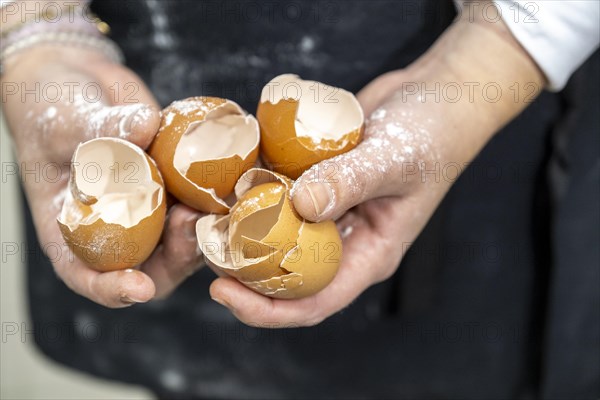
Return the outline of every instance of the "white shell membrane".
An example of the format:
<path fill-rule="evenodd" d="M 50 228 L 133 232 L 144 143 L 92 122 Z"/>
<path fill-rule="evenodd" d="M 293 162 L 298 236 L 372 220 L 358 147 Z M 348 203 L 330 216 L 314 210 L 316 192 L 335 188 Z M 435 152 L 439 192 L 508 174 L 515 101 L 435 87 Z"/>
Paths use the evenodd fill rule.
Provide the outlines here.
<path fill-rule="evenodd" d="M 89 225 L 100 219 L 107 223 L 118 224 L 126 228 L 132 227 L 151 214 L 162 203 L 163 191 L 162 186 L 153 180 L 148 159 L 141 149 L 127 141 L 114 138 L 97 138 L 79 145 L 73 157 L 73 170 L 76 176 L 70 183 L 76 187 L 71 187 L 67 192 L 59 220 L 72 231 L 82 224 Z M 75 201 L 73 193 L 78 191 L 97 199 L 95 203 L 83 208 Z"/>
<path fill-rule="evenodd" d="M 242 109 L 234 103 L 228 102 L 208 113 L 203 121 L 191 124 L 181 138 L 176 148 L 174 158 L 174 166 L 184 177 L 192 163 L 230 158 L 237 155 L 244 160 L 258 145 L 260 136 L 259 135 L 258 123 L 252 115 L 245 115 Z"/>
<path fill-rule="evenodd" d="M 300 79 L 297 75 L 285 74 L 272 79 L 263 89 L 261 96 L 261 102 L 269 102 L 275 105 L 281 101 L 299 101 L 295 123 L 296 136 L 310 138 L 314 143 L 318 143 L 322 140 L 341 140 L 346 134 L 360 128 L 364 120 L 362 108 L 353 94 L 345 90 L 314 81 Z"/>

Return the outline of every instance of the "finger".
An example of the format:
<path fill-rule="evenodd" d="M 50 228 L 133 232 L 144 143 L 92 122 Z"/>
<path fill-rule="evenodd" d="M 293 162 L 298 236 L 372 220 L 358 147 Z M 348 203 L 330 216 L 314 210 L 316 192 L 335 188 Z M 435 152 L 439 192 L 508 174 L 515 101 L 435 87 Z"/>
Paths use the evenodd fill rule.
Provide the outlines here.
<path fill-rule="evenodd" d="M 420 172 L 429 162 L 437 157 L 431 147 L 431 137 L 426 127 L 413 122 L 409 122 L 392 107 L 384 105 L 373 113 L 367 123 L 363 141 L 354 149 L 346 153 L 314 165 L 295 182 L 292 192 L 295 208 L 305 218 L 312 221 L 319 221 L 338 218 L 354 206 L 371 199 L 388 196 L 399 196 L 407 192 L 409 187 L 419 181 Z"/>
<path fill-rule="evenodd" d="M 78 84 L 62 91 L 61 102 L 52 103 L 40 103 L 34 114 L 33 122 L 36 130 L 41 131 L 42 136 L 48 143 L 49 150 L 54 152 L 53 157 L 60 160 L 69 159 L 78 143 L 97 137 L 108 136 L 126 139 L 146 149 L 156 134 L 160 125 L 160 111 L 153 96 L 138 78 L 131 73 L 118 73 L 113 71 L 113 81 L 91 81 L 87 75 L 71 73 L 68 77 Z M 115 77 L 120 80 L 121 75 L 128 76 L 130 80 L 125 82 L 115 81 Z M 124 96 L 126 84 L 135 95 Z M 96 92 L 82 89 L 90 87 L 97 88 Z M 113 88 L 122 88 L 120 91 Z M 60 142 L 60 146 L 55 145 Z"/>
<path fill-rule="evenodd" d="M 294 184 L 292 192 L 292 198 L 295 208 L 301 216 L 311 221 L 320 221 L 338 218 L 354 206 L 370 199 L 381 196 L 396 194 L 400 183 L 394 175 L 399 167 L 392 150 L 384 146 L 392 146 L 378 138 L 376 142 L 367 138 L 355 149 L 347 153 L 317 164 L 304 173 Z"/>
<path fill-rule="evenodd" d="M 147 275 L 139 271 L 131 269 L 101 273 L 91 269 L 73 255 L 65 245 L 65 254 L 69 255 L 55 265 L 55 269 L 58 275 L 71 290 L 101 305 L 112 308 L 126 307 L 133 304 L 146 302 L 153 298 L 155 291 L 154 283 Z"/>
<path fill-rule="evenodd" d="M 106 136 L 117 137 L 128 140 L 144 149 L 149 146 L 157 132 L 160 124 L 160 111 L 153 106 L 142 104 L 131 104 L 129 105 L 89 107 L 80 105 L 76 115 L 77 121 L 77 125 L 82 126 L 88 137 L 97 137 Z"/>
<path fill-rule="evenodd" d="M 135 73 L 119 65 L 110 64 L 99 78 L 99 85 L 110 90 L 103 91 L 102 96 L 104 103 L 111 106 L 104 116 L 97 116 L 100 120 L 104 117 L 107 121 L 102 127 L 109 132 L 107 136 L 117 136 L 131 141 L 144 149 L 148 147 L 156 134 L 160 125 L 160 109 L 157 101 L 149 89 Z"/>
<path fill-rule="evenodd" d="M 338 278 L 320 293 L 303 299 L 293 300 L 285 300 L 273 299 L 254 292 L 233 278 L 218 278 L 211 284 L 210 291 L 211 297 L 219 303 L 225 306 L 241 321 L 251 326 L 267 328 L 281 328 L 299 326 L 313 326 L 321 322 L 326 318 L 339 311 L 348 305 L 361 293 L 366 289 L 371 282 L 363 279 L 364 270 L 359 276 L 349 277 L 353 280 L 346 282 L 349 276 L 341 271 Z"/>
<path fill-rule="evenodd" d="M 196 221 L 203 215 L 182 204 L 177 204 L 170 208 L 162 243 L 155 253 L 142 267 L 142 271 L 152 278 L 156 286 L 156 298 L 162 298 L 168 295 L 186 279 L 198 270 L 203 264 L 196 236 Z"/>
<path fill-rule="evenodd" d="M 124 106 L 108 106 L 98 103 L 88 104 L 83 100 L 76 100 L 75 102 L 56 107 L 51 106 L 41 111 L 41 116 L 37 121 L 37 126 L 47 144 L 48 155 L 51 159 L 62 160 L 70 159 L 77 145 L 92 138 L 107 136 L 118 137 L 128 140 L 145 149 L 150 144 L 158 130 L 160 123 L 160 112 L 152 106 L 141 104 L 135 104 Z"/>
<path fill-rule="evenodd" d="M 332 282 L 320 292 L 312 296 L 296 300 L 285 300 L 273 299 L 259 294 L 251 290 L 233 278 L 218 278 L 210 285 L 210 294 L 213 299 L 226 307 L 240 320 L 248 325 L 267 328 L 280 328 L 296 326 L 313 326 L 347 306 L 361 293 L 374 282 L 374 269 L 364 268 L 367 261 L 359 256 L 355 257 L 349 256 L 344 253 L 338 273 Z M 349 236 L 345 246 L 359 248 L 365 244 L 360 244 L 360 232 Z M 361 226 L 355 226 L 355 230 L 360 230 Z"/>

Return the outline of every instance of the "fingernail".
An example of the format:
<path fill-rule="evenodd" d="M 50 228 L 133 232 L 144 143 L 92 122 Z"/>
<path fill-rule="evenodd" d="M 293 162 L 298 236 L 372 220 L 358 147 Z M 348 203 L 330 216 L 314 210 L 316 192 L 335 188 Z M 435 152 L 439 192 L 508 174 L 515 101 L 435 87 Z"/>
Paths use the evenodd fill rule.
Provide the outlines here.
<path fill-rule="evenodd" d="M 148 119 L 152 112 L 153 108 L 149 106 L 142 104 L 139 104 L 130 106 L 126 108 L 130 108 L 132 112 L 126 117 L 121 120 L 119 126 L 119 133 L 121 138 L 126 138 L 132 134 L 136 128 L 138 124 L 143 123 Z"/>
<path fill-rule="evenodd" d="M 231 306 L 231 305 L 224 300 L 219 298 L 212 297 L 212 300 L 225 307 L 229 309 L 233 308 Z"/>
<path fill-rule="evenodd" d="M 197 221 L 201 215 L 197 214 L 193 216 L 186 219 L 184 223 L 183 231 L 185 236 L 188 240 L 197 240 L 196 233 L 196 227 Z"/>
<path fill-rule="evenodd" d="M 333 192 L 330 185 L 326 183 L 316 182 L 306 184 L 306 189 L 310 197 L 314 210 L 315 215 L 317 219 L 319 218 L 333 206 Z"/>
<path fill-rule="evenodd" d="M 121 118 L 119 125 L 119 137 L 124 139 L 128 138 L 131 134 L 133 130 L 133 126 L 135 121 L 135 117 L 138 111 L 136 110 L 130 114 L 125 118 Z"/>
<path fill-rule="evenodd" d="M 145 301 L 136 300 L 128 296 L 124 296 L 120 298 L 120 300 L 121 302 L 127 304 L 132 304 L 145 303 Z"/>

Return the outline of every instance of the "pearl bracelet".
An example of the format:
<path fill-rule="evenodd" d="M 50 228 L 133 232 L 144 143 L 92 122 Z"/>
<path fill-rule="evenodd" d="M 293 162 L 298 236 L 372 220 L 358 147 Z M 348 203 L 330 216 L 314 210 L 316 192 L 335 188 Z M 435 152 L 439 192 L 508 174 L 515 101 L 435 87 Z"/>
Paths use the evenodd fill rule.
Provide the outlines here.
<path fill-rule="evenodd" d="M 109 59 L 116 63 L 123 63 L 123 55 L 119 48 L 110 40 L 104 36 L 110 29 L 106 23 L 90 12 L 88 8 L 78 7 L 74 8 L 70 7 L 67 11 L 69 11 L 69 18 L 58 15 L 58 20 L 54 17 L 47 19 L 38 17 L 33 20 L 25 21 L 2 32 L 3 39 L 0 45 L 0 74 L 4 73 L 4 62 L 10 57 L 25 50 L 38 45 L 65 45 L 90 48 L 101 52 Z M 87 1 L 83 1 L 82 5 L 86 5 Z"/>
<path fill-rule="evenodd" d="M 17 53 L 40 44 L 62 44 L 74 46 L 85 47 L 100 51 L 112 61 L 116 63 L 123 63 L 123 55 L 119 48 L 113 42 L 106 38 L 94 36 L 87 34 L 83 34 L 80 32 L 73 31 L 71 32 L 51 32 L 35 34 L 16 42 L 2 50 L 0 54 L 0 74 L 4 73 L 3 68 L 4 60 Z"/>

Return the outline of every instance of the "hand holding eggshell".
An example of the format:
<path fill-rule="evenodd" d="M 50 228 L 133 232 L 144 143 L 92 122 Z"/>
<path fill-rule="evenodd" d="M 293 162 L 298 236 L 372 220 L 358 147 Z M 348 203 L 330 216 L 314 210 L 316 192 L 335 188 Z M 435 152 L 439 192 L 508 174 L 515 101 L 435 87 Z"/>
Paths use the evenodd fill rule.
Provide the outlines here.
<path fill-rule="evenodd" d="M 209 264 L 215 268 L 237 279 L 249 288 L 267 296 L 284 299 L 305 297 L 315 294 L 329 284 L 337 272 L 341 255 L 341 241 L 334 221 L 312 223 L 304 220 L 294 211 L 289 192 L 293 182 L 288 178 L 264 169 L 251 169 L 242 176 L 234 190 L 238 200 L 227 216 L 210 215 L 200 219 L 197 224 L 198 242 Z"/>
<path fill-rule="evenodd" d="M 336 218 L 343 245 L 339 269 L 330 283 L 321 290 L 307 297 L 283 300 L 263 296 L 248 288 L 249 284 L 225 277 L 218 278 L 210 287 L 212 298 L 229 308 L 237 318 L 249 325 L 267 328 L 278 328 L 315 325 L 347 306 L 368 287 L 390 277 L 396 270 L 400 260 L 425 224 L 450 184 L 438 185 L 430 180 L 423 184 L 418 173 L 408 177 L 401 172 L 404 165 L 426 165 L 437 160 L 437 154 L 432 145 L 432 135 L 443 135 L 446 131 L 435 126 L 415 125 L 406 116 L 410 114 L 418 122 L 430 120 L 430 109 L 420 103 L 406 105 L 394 97 L 395 88 L 401 87 L 402 78 L 389 76 L 358 94 L 361 103 L 371 104 L 365 111 L 371 114 L 366 126 L 364 140 L 353 150 L 313 165 L 294 183 L 292 200 L 299 215 L 309 221 L 325 221 Z M 381 98 L 382 93 L 387 93 L 387 98 Z M 383 101 L 381 107 L 373 111 Z M 378 102 L 370 100 L 379 98 Z"/>
<path fill-rule="evenodd" d="M 159 133 L 150 148 L 150 154 L 156 161 L 165 179 L 168 191 L 181 201 L 199 210 L 220 214 L 230 213 L 224 217 L 209 215 L 198 222 L 198 242 L 209 263 L 239 280 L 254 290 L 268 296 L 280 298 L 295 298 L 308 296 L 319 291 L 332 280 L 338 267 L 341 242 L 333 222 L 313 224 L 300 218 L 294 210 L 290 199 L 291 179 L 263 170 L 252 170 L 242 175 L 256 161 L 259 138 L 258 123 L 252 116 L 248 116 L 233 101 L 217 98 L 198 97 L 174 102 L 163 111 L 163 120 Z M 297 152 L 292 148 L 285 148 L 282 154 L 291 154 L 306 167 L 325 158 L 346 151 L 359 141 L 363 130 L 362 112 L 352 94 L 343 91 L 343 102 L 340 107 L 333 105 L 334 119 L 324 124 L 342 125 L 333 129 L 329 125 L 318 131 L 323 141 L 314 135 L 310 140 L 316 147 Z M 282 127 L 272 123 L 280 120 L 280 113 L 285 114 L 284 108 L 277 108 L 266 113 L 261 122 L 263 148 L 278 146 L 278 140 L 288 141 L 287 137 L 273 139 L 273 133 Z M 307 124 L 323 119 L 323 112 L 319 108 L 307 107 L 305 100 L 301 109 L 295 107 Z M 272 183 L 279 182 L 278 186 L 270 189 L 263 187 L 248 187 L 246 180 L 260 176 Z M 299 172 L 295 169 L 297 163 L 290 159 L 280 159 L 279 166 L 293 176 Z M 240 215 L 247 205 L 277 199 L 275 204 L 263 204 L 262 208 L 271 210 L 254 209 L 249 215 Z M 236 193 L 238 201 L 231 210 L 224 200 L 231 192 L 236 181 Z M 310 129 L 304 125 L 298 130 L 300 143 L 304 143 Z M 209 250 L 222 241 L 223 252 L 220 259 Z M 354 114 L 344 124 L 340 112 L 348 109 Z M 260 218 L 264 210 L 272 221 Z M 256 193 L 252 202 L 244 197 Z M 339 135 L 340 130 L 348 129 L 352 131 Z M 305 89 L 312 83 L 302 81 Z M 309 251 L 315 253 L 311 259 L 308 255 Z M 328 247 L 320 251 L 319 246 Z M 234 256 L 223 256 L 232 252 Z"/>
<path fill-rule="evenodd" d="M 36 247 L 26 251 L 43 251 L 49 258 L 57 278 L 75 292 L 99 304 L 109 307 L 124 307 L 167 295 L 202 264 L 195 237 L 195 225 L 199 213 L 181 204 L 175 205 L 168 211 L 160 243 L 147 260 L 134 268 L 100 272 L 75 255 L 68 247 L 57 222 L 63 204 L 71 193 L 69 188 L 70 162 L 77 145 L 95 138 L 110 137 L 125 139 L 142 149 L 146 148 L 156 135 L 160 121 L 160 113 L 156 100 L 140 78 L 124 66 L 113 64 L 100 53 L 80 48 L 64 46 L 50 52 L 35 49 L 13 56 L 19 59 L 19 68 L 5 68 L 3 79 L 12 82 L 20 82 L 27 87 L 43 87 L 48 84 L 60 89 L 64 95 L 58 99 L 30 96 L 24 102 L 21 96 L 7 96 L 2 105 L 14 144 L 18 165 L 24 169 L 20 176 L 28 202 L 41 250 Z M 148 241 L 135 252 L 133 247 L 110 249 L 112 261 L 114 255 L 121 259 L 136 258 L 143 253 L 142 247 L 153 247 L 153 239 L 148 235 Z M 41 271 L 42 267 L 49 269 L 42 261 L 42 254 L 37 254 L 31 262 L 40 263 L 36 279 L 55 279 L 52 271 Z M 82 90 L 92 86 L 97 88 L 101 98 L 87 95 Z M 79 198 L 94 197 L 100 202 L 98 192 L 91 192 L 86 188 Z M 89 178 L 93 178 L 96 165 L 90 163 L 86 172 Z M 90 242 L 100 246 L 99 237 L 90 236 Z M 121 88 L 133 87 L 135 91 L 115 91 L 114 87 Z M 124 178 L 134 172 L 132 168 L 119 175 Z M 140 162 L 140 178 L 147 177 Z M 88 252 L 88 258 L 100 261 L 92 252 Z M 124 232 L 128 230 L 116 226 L 114 232 Z M 25 171 L 43 171 L 34 176 Z M 107 265 L 95 264 L 100 269 Z M 134 160 L 143 161 L 135 155 Z"/>
<path fill-rule="evenodd" d="M 206 97 L 195 97 L 173 103 L 164 110 L 160 129 L 149 150 L 164 178 L 167 190 L 179 200 L 198 210 L 228 215 L 221 217 L 210 215 L 198 222 L 197 231 L 199 244 L 211 266 L 236 278 L 254 291 L 276 298 L 299 298 L 313 295 L 323 289 L 334 278 L 340 262 L 341 240 L 333 221 L 312 223 L 301 218 L 294 209 L 290 195 L 292 182 L 288 177 L 260 169 L 249 170 L 258 156 L 259 122 L 230 100 Z M 147 204 L 152 185 L 126 189 L 121 185 L 111 185 L 118 189 L 115 194 L 105 180 L 99 188 L 78 181 L 78 170 L 74 167 L 70 194 L 59 220 L 63 234 L 74 251 L 93 268 L 104 270 L 129 268 L 139 264 L 152 253 L 160 235 L 158 227 L 164 220 L 164 188 L 159 195 L 150 196 L 161 204 L 158 209 L 138 208 L 134 204 Z M 344 91 L 341 106 L 330 106 L 327 114 L 303 101 L 292 108 L 303 120 L 296 118 L 294 130 L 283 132 L 295 138 L 283 141 L 305 146 L 300 150 L 288 147 L 282 154 L 295 152 L 296 160 L 282 159 L 276 164 L 294 177 L 300 172 L 295 169 L 301 159 L 304 169 L 321 160 L 348 150 L 356 145 L 362 135 L 363 117 L 354 97 Z M 261 132 L 268 149 L 281 145 L 271 134 L 282 126 L 272 122 L 280 120 L 278 112 L 285 114 L 289 109 L 280 107 L 287 99 L 279 99 L 274 109 L 262 114 Z M 105 257 L 107 250 L 127 239 L 143 249 L 136 258 L 124 263 L 119 253 L 120 262 L 112 262 Z M 227 254 L 232 253 L 234 257 L 220 259 L 210 252 L 211 239 L 223 241 Z M 320 83 L 302 81 L 292 76 L 283 76 L 284 79 L 300 82 L 305 90 L 313 83 L 328 88 Z M 230 209 L 233 200 L 227 199 L 236 183 L 237 203 Z M 154 224 L 148 227 L 141 223 L 149 213 Z M 128 234 L 104 226 L 120 225 Z M 147 233 L 144 241 L 137 237 L 142 230 Z M 82 145 L 82 150 L 98 144 L 93 142 Z M 347 120 L 343 118 L 343 110 L 352 114 Z M 332 119 L 324 120 L 324 115 L 333 115 Z M 107 159 L 114 161 L 116 151 Z M 117 162 L 127 163 L 126 156 Z M 96 260 L 89 257 L 90 249 Z M 161 213 L 163 220 L 155 219 Z"/>

